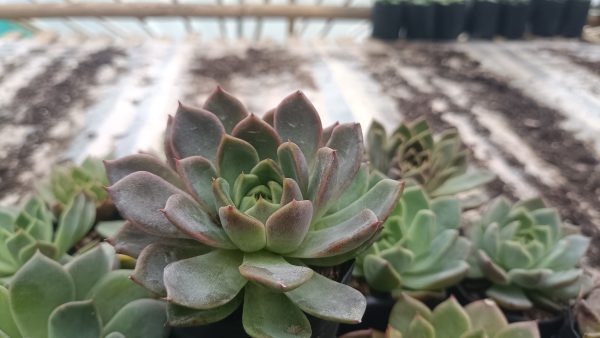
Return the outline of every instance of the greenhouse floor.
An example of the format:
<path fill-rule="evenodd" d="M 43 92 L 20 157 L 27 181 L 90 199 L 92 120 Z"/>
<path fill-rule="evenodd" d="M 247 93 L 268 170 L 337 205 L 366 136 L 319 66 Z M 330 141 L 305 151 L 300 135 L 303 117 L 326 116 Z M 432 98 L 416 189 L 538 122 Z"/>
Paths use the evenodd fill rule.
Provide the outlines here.
<path fill-rule="evenodd" d="M 359 121 L 365 130 L 373 117 L 392 129 L 399 121 L 425 116 L 437 131 L 449 127 L 457 128 L 479 164 L 491 169 L 499 178 L 485 191 L 490 197 L 503 193 L 515 199 L 541 195 L 570 222 L 580 224 L 585 233 L 596 236 L 595 247 L 600 251 L 600 102 L 600 45 L 564 40 L 536 40 L 517 42 L 476 42 L 447 44 L 401 43 L 388 45 L 372 41 L 290 41 L 285 47 L 267 43 L 252 45 L 246 41 L 203 42 L 196 38 L 181 40 L 146 40 L 119 42 L 104 40 L 57 39 L 51 35 L 40 35 L 31 39 L 0 38 L 0 204 L 14 203 L 24 193 L 34 188 L 34 179 L 46 175 L 50 164 L 66 160 L 80 161 L 88 155 L 105 156 L 110 153 L 120 156 L 142 150 L 152 152 L 159 148 L 167 114 L 174 113 L 177 101 L 200 105 L 217 84 L 241 98 L 253 112 L 260 114 L 275 106 L 284 96 L 298 89 L 303 90 L 325 117 L 324 123 Z M 591 252 L 592 263 L 600 266 L 600 252 Z"/>

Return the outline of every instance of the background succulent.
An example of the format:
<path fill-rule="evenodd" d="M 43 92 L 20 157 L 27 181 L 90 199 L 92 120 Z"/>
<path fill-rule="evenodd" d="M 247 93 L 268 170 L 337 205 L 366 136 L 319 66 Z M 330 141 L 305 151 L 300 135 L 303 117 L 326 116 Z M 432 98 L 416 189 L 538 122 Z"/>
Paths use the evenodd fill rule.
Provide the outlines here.
<path fill-rule="evenodd" d="M 0 286 L 0 337 L 21 338 L 96 338 L 101 337 L 120 338 L 152 338 L 167 337 L 165 303 L 149 298 L 151 293 L 129 280 L 130 270 L 114 270 L 117 262 L 114 250 L 110 245 L 103 244 L 72 259 L 69 263 L 62 265 L 37 252 L 16 274 L 7 289 Z"/>
<path fill-rule="evenodd" d="M 390 315 L 388 328 L 385 334 L 376 331 L 366 332 L 357 332 L 346 335 L 340 338 L 442 338 L 539 338 L 540 336 L 536 323 L 532 321 L 509 324 L 501 311 L 495 303 L 488 299 L 480 300 L 469 304 L 463 308 L 454 298 L 450 298 L 440 304 L 432 311 L 424 304 L 417 300 L 406 295 L 401 295 L 397 302 L 394 306 Z"/>
<path fill-rule="evenodd" d="M 451 197 L 440 197 L 430 200 L 423 189 L 417 185 L 406 189 L 392 214 L 384 224 L 384 228 L 381 238 L 357 258 L 354 274 L 364 277 L 371 288 L 380 291 L 399 291 L 403 289 L 425 296 L 433 291 L 437 293 L 458 282 L 466 275 L 469 267 L 466 261 L 470 250 L 470 242 L 459 235 L 461 208 L 458 200 Z"/>
<path fill-rule="evenodd" d="M 264 120 L 248 113 L 240 101 L 218 87 L 201 109 L 180 105 L 176 115 L 169 119 L 165 141 L 165 151 L 169 166 L 148 155 L 134 155 L 105 163 L 112 186 L 108 188 L 115 204 L 123 216 L 130 221 L 111 241 L 119 251 L 139 256 L 133 280 L 170 300 L 169 319 L 172 325 L 198 325 L 223 319 L 244 302 L 243 322 L 246 332 L 253 337 L 310 337 L 312 328 L 303 312 L 327 320 L 354 323 L 360 321 L 366 305 L 364 297 L 356 290 L 324 277 L 307 266 L 333 266 L 352 258 L 371 244 L 401 193 L 402 183 L 383 178 L 370 188 L 368 168 L 361 165 L 363 152 L 362 133 L 359 124 L 337 124 L 322 130 L 320 116 L 301 92 L 290 95 Z"/>
<path fill-rule="evenodd" d="M 413 181 L 422 185 L 431 197 L 452 195 L 478 187 L 494 179 L 494 175 L 484 170 L 469 168 L 468 151 L 464 146 L 456 130 L 446 130 L 437 137 L 434 136 L 426 121 L 422 119 L 412 123 L 400 124 L 396 130 L 388 137 L 384 126 L 376 121 L 372 122 L 367 135 L 368 155 L 371 166 L 391 178 Z"/>
<path fill-rule="evenodd" d="M 469 235 L 474 246 L 470 277 L 485 277 L 494 284 L 487 291 L 487 295 L 498 302 L 501 306 L 510 309 L 530 309 L 533 304 L 555 310 L 561 309 L 567 300 L 576 298 L 583 290 L 587 289 L 588 279 L 577 265 L 589 246 L 589 239 L 576 233 L 575 227 L 563 224 L 557 211 L 548 207 L 539 199 L 523 201 L 512 206 L 505 198 L 501 197 L 492 202 L 480 221 L 469 229 Z"/>
<path fill-rule="evenodd" d="M 82 195 L 78 196 L 68 204 L 59 217 L 56 227 L 54 226 L 55 218 L 53 214 L 39 197 L 31 197 L 20 210 L 14 211 L 7 209 L 0 210 L 0 285 L 8 283 L 12 275 L 34 255 L 38 250 L 50 258 L 57 260 L 64 258 L 66 252 L 70 249 L 87 234 L 93 225 L 95 214 L 95 204 Z"/>
<path fill-rule="evenodd" d="M 591 292 L 587 298 L 578 300 L 575 309 L 576 318 L 580 331 L 584 336 L 584 338 L 600 337 L 600 287 Z"/>

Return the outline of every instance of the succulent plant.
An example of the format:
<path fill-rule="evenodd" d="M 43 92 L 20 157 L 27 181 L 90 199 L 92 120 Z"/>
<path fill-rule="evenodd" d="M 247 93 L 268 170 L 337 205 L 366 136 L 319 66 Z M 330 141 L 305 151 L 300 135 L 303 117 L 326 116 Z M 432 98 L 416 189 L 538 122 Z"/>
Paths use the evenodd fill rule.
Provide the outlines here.
<path fill-rule="evenodd" d="M 8 289 L 0 286 L 0 337 L 19 338 L 96 338 L 101 337 L 120 338 L 158 338 L 167 336 L 165 303 L 151 298 L 151 293 L 128 279 L 130 271 L 115 269 L 118 262 L 113 248 L 107 244 L 102 244 L 74 258 L 63 266 L 38 252 L 19 270 L 12 280 Z"/>
<path fill-rule="evenodd" d="M 312 328 L 303 312 L 326 320 L 354 323 L 360 321 L 366 305 L 365 299 L 358 291 L 323 276 L 308 266 L 331 267 L 351 259 L 371 244 L 401 193 L 402 183 L 384 178 L 369 189 L 369 173 L 366 165 L 361 165 L 363 152 L 362 133 L 359 124 L 338 124 L 323 130 L 318 112 L 300 91 L 291 95 L 263 120 L 248 113 L 240 101 L 218 87 L 201 109 L 180 105 L 175 116 L 169 119 L 165 141 L 165 151 L 169 166 L 149 155 L 134 155 L 105 163 L 111 185 L 108 189 L 118 210 L 129 221 L 111 241 L 119 251 L 139 257 L 132 279 L 169 300 L 169 322 L 174 325 L 196 325 L 218 321 L 231 313 L 244 301 L 243 324 L 248 335 L 255 337 L 310 337 Z"/>
<path fill-rule="evenodd" d="M 532 321 L 509 324 L 503 314 L 494 301 L 487 299 L 476 301 L 463 307 L 452 297 L 441 303 L 432 311 L 423 303 L 407 295 L 401 295 L 391 312 L 387 329 L 385 334 L 374 330 L 350 333 L 340 338 L 442 338 L 539 338 L 540 334 L 536 322 Z"/>
<path fill-rule="evenodd" d="M 600 337 L 600 287 L 591 292 L 587 298 L 578 300 L 575 309 L 575 313 L 580 332 L 584 335 L 584 338 Z"/>
<path fill-rule="evenodd" d="M 90 200 L 94 201 L 98 207 L 107 202 L 109 198 L 108 194 L 104 188 L 108 183 L 104 167 L 102 161 L 98 159 L 89 157 L 79 166 L 71 164 L 53 167 L 49 179 L 37 187 L 40 195 L 53 209 L 57 209 L 59 212 L 69 204 L 78 195 L 82 193 Z"/>
<path fill-rule="evenodd" d="M 459 235 L 461 209 L 459 201 L 452 197 L 440 197 L 430 200 L 420 186 L 411 186 L 405 190 L 397 206 L 385 223 L 381 237 L 357 259 L 354 271 L 355 275 L 364 277 L 371 289 L 387 292 L 391 291 L 396 292 L 403 290 L 424 296 L 441 291 L 459 282 L 466 274 L 469 268 L 466 261 L 470 250 L 470 242 Z"/>
<path fill-rule="evenodd" d="M 541 199 L 533 199 L 520 202 L 512 206 L 505 198 L 499 197 L 492 202 L 480 220 L 470 228 L 468 232 L 474 247 L 469 275 L 474 278 L 485 277 L 494 284 L 487 291 L 487 296 L 495 300 L 504 308 L 519 310 L 529 309 L 535 305 L 552 310 L 560 310 L 566 301 L 576 298 L 580 293 L 587 291 L 589 279 L 577 265 L 589 246 L 589 239 L 576 233 L 575 227 L 563 224 L 557 211 L 547 207 Z"/>
<path fill-rule="evenodd" d="M 367 135 L 367 150 L 371 167 L 393 179 L 402 179 L 408 182 L 413 181 L 422 185 L 431 197 L 451 195 L 470 190 L 489 182 L 494 179 L 494 175 L 487 171 L 479 169 L 468 168 L 468 151 L 464 146 L 457 131 L 452 129 L 444 131 L 441 135 L 435 138 L 426 121 L 422 119 L 409 124 L 400 124 L 396 130 L 388 137 L 384 126 L 376 121 L 372 122 Z"/>
<path fill-rule="evenodd" d="M 40 198 L 36 197 L 29 198 L 21 210 L 12 213 L 9 209 L 0 210 L 0 285 L 8 283 L 12 275 L 16 273 L 38 250 L 47 256 L 55 260 L 62 259 L 70 248 L 85 236 L 93 225 L 96 210 L 93 202 L 89 201 L 82 195 L 78 195 L 65 209 L 59 217 L 56 229 L 54 225 L 55 217 Z"/>

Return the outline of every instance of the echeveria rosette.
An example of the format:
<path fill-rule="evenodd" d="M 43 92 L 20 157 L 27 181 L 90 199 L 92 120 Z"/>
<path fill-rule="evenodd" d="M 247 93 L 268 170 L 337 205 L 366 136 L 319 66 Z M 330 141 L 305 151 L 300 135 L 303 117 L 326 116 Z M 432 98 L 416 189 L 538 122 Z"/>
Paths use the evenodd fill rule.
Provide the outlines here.
<path fill-rule="evenodd" d="M 381 180 L 369 188 L 368 167 L 361 165 L 363 152 L 362 133 L 359 124 L 338 124 L 323 130 L 318 113 L 301 92 L 290 95 L 264 120 L 248 113 L 240 101 L 219 88 L 208 99 L 203 109 L 181 106 L 166 128 L 165 151 L 169 166 L 148 155 L 134 155 L 105 163 L 111 184 L 109 191 L 118 209 L 129 222 L 111 241 L 119 251 L 139 257 L 133 280 L 170 300 L 169 314 L 171 325 L 198 325 L 217 321 L 232 313 L 243 301 L 245 330 L 250 336 L 310 337 L 311 329 L 305 313 L 328 320 L 352 323 L 359 322 L 366 306 L 365 299 L 358 291 L 317 274 L 310 266 L 334 266 L 354 257 L 372 243 L 401 194 L 402 183 L 388 179 Z"/>
<path fill-rule="evenodd" d="M 503 313 L 493 300 L 485 299 L 473 302 L 463 307 L 452 297 L 436 306 L 432 311 L 424 304 L 416 299 L 402 293 L 390 314 L 388 327 L 385 333 L 373 331 L 360 331 L 344 335 L 340 338 L 462 338 L 540 338 L 536 321 L 521 322 L 509 324 Z"/>
<path fill-rule="evenodd" d="M 546 207 L 540 199 L 531 199 L 512 205 L 502 196 L 492 202 L 478 223 L 474 224 L 468 231 L 474 247 L 471 268 L 469 276 L 473 278 L 486 278 L 494 284 L 487 291 L 487 295 L 498 302 L 501 306 L 508 309 L 522 310 L 531 309 L 534 305 L 552 310 L 560 310 L 571 300 L 577 297 L 588 289 L 589 279 L 579 267 L 579 262 L 589 246 L 590 239 L 575 232 L 574 227 L 562 223 L 558 212 L 554 209 Z"/>
<path fill-rule="evenodd" d="M 405 190 L 396 208 L 384 224 L 384 230 L 379 240 L 358 257 L 354 271 L 355 275 L 364 277 L 370 288 L 379 291 L 397 293 L 403 290 L 419 297 L 435 296 L 444 292 L 444 289 L 457 283 L 464 278 L 469 268 L 467 261 L 471 247 L 468 240 L 459 235 L 461 208 L 458 199 L 450 197 L 439 197 L 432 200 L 428 198 L 424 190 L 418 186 L 411 186 Z"/>
<path fill-rule="evenodd" d="M 468 151 L 463 144 L 458 132 L 452 129 L 447 130 L 435 137 L 428 124 L 423 118 L 414 122 L 400 124 L 392 134 L 388 136 L 384 126 L 377 121 L 373 121 L 368 131 L 367 138 L 367 147 L 370 164 L 375 169 L 393 179 L 400 179 L 421 184 L 431 197 L 448 196 L 476 188 L 493 180 L 495 176 L 489 172 L 481 169 L 469 168 L 469 160 Z"/>
<path fill-rule="evenodd" d="M 22 338 L 162 338 L 167 336 L 165 303 L 159 300 L 153 299 L 150 292 L 129 280 L 130 271 L 119 269 L 114 249 L 109 244 L 102 244 L 74 258 L 63 266 L 38 252 L 17 272 L 8 288 L 0 287 L 0 337 Z"/>

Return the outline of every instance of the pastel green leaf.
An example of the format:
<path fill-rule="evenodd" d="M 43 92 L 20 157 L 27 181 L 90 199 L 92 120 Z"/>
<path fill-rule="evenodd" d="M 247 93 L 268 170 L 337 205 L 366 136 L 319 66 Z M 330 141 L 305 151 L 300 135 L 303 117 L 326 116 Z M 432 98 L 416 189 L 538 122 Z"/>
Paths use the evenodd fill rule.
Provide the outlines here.
<path fill-rule="evenodd" d="M 102 244 L 76 257 L 64 266 L 73 279 L 76 293 L 75 299 L 79 300 L 83 300 L 88 293 L 92 288 L 101 278 L 112 270 L 116 258 L 114 249 L 109 244 Z"/>
<path fill-rule="evenodd" d="M 480 270 L 488 279 L 495 283 L 500 284 L 506 284 L 509 282 L 509 278 L 505 270 L 503 269 L 494 262 L 491 259 L 483 250 L 478 250 L 475 254 L 478 260 Z"/>
<path fill-rule="evenodd" d="M 389 262 L 395 271 L 402 273 L 408 270 L 413 271 L 414 267 L 413 262 L 415 261 L 415 257 L 414 253 L 398 245 L 396 245 L 391 248 L 384 250 L 380 252 L 379 256 Z"/>
<path fill-rule="evenodd" d="M 466 262 L 457 260 L 449 263 L 445 266 L 442 266 L 439 270 L 435 270 L 431 272 L 426 272 L 419 274 L 412 274 L 408 272 L 403 275 L 403 283 L 409 288 L 416 290 L 437 290 L 454 285 L 461 281 L 467 273 L 469 266 Z"/>
<path fill-rule="evenodd" d="M 103 338 L 127 338 L 122 333 L 118 332 L 112 332 L 108 334 Z"/>
<path fill-rule="evenodd" d="M 60 305 L 75 299 L 75 288 L 72 278 L 63 267 L 40 253 L 36 253 L 13 277 L 9 291 L 10 305 L 15 323 L 24 337 L 48 337 L 48 319 L 53 310 Z M 49 286 L 60 286 L 58 287 L 47 287 Z"/>
<path fill-rule="evenodd" d="M 258 153 L 254 147 L 249 143 L 245 141 L 225 134 L 218 149 L 217 158 L 217 169 L 219 176 L 224 178 L 228 182 L 234 182 L 238 176 L 243 173 L 249 173 L 252 169 L 259 161 Z"/>
<path fill-rule="evenodd" d="M 307 267 L 292 265 L 279 255 L 275 255 L 264 251 L 254 253 L 246 253 L 244 256 L 244 262 L 239 268 L 240 274 L 249 280 L 258 283 L 275 291 L 286 292 L 295 289 L 310 279 L 313 275 L 313 270 Z"/>
<path fill-rule="evenodd" d="M 500 244 L 499 253 L 499 258 L 502 265 L 507 267 L 511 269 L 514 268 L 525 268 L 529 267 L 533 263 L 533 259 L 529 253 L 525 249 L 521 243 L 514 241 L 505 241 Z"/>
<path fill-rule="evenodd" d="M 436 216 L 438 226 L 442 229 L 458 229 L 460 226 L 460 220 L 461 212 L 460 202 L 458 199 L 451 197 L 441 197 L 434 199 L 431 203 L 431 209 Z"/>
<path fill-rule="evenodd" d="M 52 313 L 49 318 L 48 329 L 49 331 L 48 338 L 65 338 L 69 337 L 88 338 L 96 338 L 100 337 L 102 330 L 100 319 L 92 300 L 85 300 L 65 303 L 57 307 Z"/>
<path fill-rule="evenodd" d="M 164 179 L 166 181 L 178 187 L 182 187 L 181 181 L 176 172 L 171 169 L 164 163 L 156 157 L 148 154 L 135 154 L 133 155 L 127 156 L 114 160 L 105 160 L 104 163 L 106 170 L 106 174 L 110 183 L 113 184 L 132 173 L 139 171 L 144 171 L 149 172 Z"/>
<path fill-rule="evenodd" d="M 82 194 L 80 194 L 69 204 L 62 214 L 60 219 L 55 237 L 53 241 L 58 250 L 58 256 L 61 256 L 86 235 L 92 227 L 95 219 L 96 206 L 94 201 L 90 201 Z"/>
<path fill-rule="evenodd" d="M 172 123 L 172 129 L 170 141 L 176 158 L 181 159 L 192 156 L 202 156 L 210 161 L 214 161 L 216 157 L 218 147 L 222 137 L 225 133 L 225 129 L 217 117 L 210 112 L 205 110 L 184 105 L 180 103 Z"/>
<path fill-rule="evenodd" d="M 355 324 L 360 322 L 366 308 L 366 299 L 360 292 L 348 286 L 329 279 L 319 274 L 315 273 L 312 278 L 294 290 L 284 293 L 296 305 L 305 312 L 313 316 L 323 319 L 338 322 Z"/>
<path fill-rule="evenodd" d="M 309 322 L 305 315 L 282 293 L 275 292 L 257 285 L 249 283 L 245 289 L 244 306 L 243 316 L 242 320 L 245 331 L 252 337 L 256 337 L 299 338 L 307 338 L 311 337 L 311 327 Z"/>
<path fill-rule="evenodd" d="M 362 163 L 357 173 L 354 177 L 352 182 L 349 186 L 328 211 L 329 212 L 334 212 L 342 209 L 361 197 L 362 195 L 366 193 L 369 187 L 369 173 L 368 164 Z"/>
<path fill-rule="evenodd" d="M 389 321 L 389 325 L 401 332 L 408 332 L 410 324 L 415 316 L 419 316 L 430 322 L 431 320 L 432 314 L 430 309 L 422 303 L 415 299 L 403 293 L 399 295 L 396 303 L 391 310 Z"/>
<path fill-rule="evenodd" d="M 536 224 L 542 225 L 547 227 L 551 232 L 554 240 L 558 240 L 561 230 L 561 223 L 560 216 L 556 210 L 544 207 L 544 208 L 539 209 L 531 211 L 531 215 L 534 219 Z"/>
<path fill-rule="evenodd" d="M 497 333 L 493 338 L 540 338 L 540 332 L 539 334 L 537 323 L 533 321 L 526 322 L 522 322 L 510 324 L 509 326 L 502 330 Z"/>
<path fill-rule="evenodd" d="M 408 331 L 406 336 L 412 338 L 436 338 L 440 335 L 437 335 L 433 326 L 423 318 L 421 316 L 417 315 L 412 321 L 409 326 Z"/>
<path fill-rule="evenodd" d="M 104 327 L 105 332 L 119 332 L 128 338 L 159 338 L 166 337 L 169 329 L 166 323 L 166 305 L 164 302 L 152 299 L 137 299 L 123 306 Z"/>
<path fill-rule="evenodd" d="M 310 179 L 308 190 L 308 197 L 314 204 L 313 218 L 317 219 L 326 212 L 334 195 L 337 181 L 338 167 L 339 166 L 336 152 L 330 148 L 324 147 L 317 150 L 316 161 L 313 172 Z"/>
<path fill-rule="evenodd" d="M 231 133 L 235 126 L 247 116 L 248 116 L 248 112 L 243 103 L 220 87 L 217 87 L 210 95 L 204 103 L 203 108 L 209 111 L 219 118 L 227 133 Z"/>
<path fill-rule="evenodd" d="M 510 202 L 504 197 L 499 197 L 492 201 L 491 205 L 487 208 L 482 218 L 481 223 L 485 225 L 493 223 L 503 224 L 508 218 L 511 208 Z"/>
<path fill-rule="evenodd" d="M 5 336 L 9 338 L 22 338 L 19 331 L 14 320 L 10 307 L 9 300 L 9 294 L 7 289 L 0 284 L 0 313 L 2 313 L 2 316 L 0 316 L 0 332 L 4 332 Z"/>
<path fill-rule="evenodd" d="M 508 325 L 508 323 L 503 313 L 493 300 L 487 299 L 472 302 L 464 308 L 470 319 L 473 330 L 482 330 L 486 333 L 488 337 L 493 337 L 501 330 Z"/>
<path fill-rule="evenodd" d="M 100 222 L 95 226 L 95 230 L 100 236 L 104 238 L 108 238 L 114 236 L 121 229 L 125 222 L 126 221 L 120 220 L 116 220 L 114 221 L 104 221 Z"/>
<path fill-rule="evenodd" d="M 283 179 L 282 197 L 281 195 L 280 205 L 282 206 L 287 204 L 294 200 L 298 201 L 303 200 L 303 196 L 299 186 L 297 182 L 292 179 L 288 178 Z"/>
<path fill-rule="evenodd" d="M 240 274 L 238 269 L 243 260 L 242 253 L 238 251 L 216 250 L 203 255 L 182 260 L 167 265 L 164 272 L 164 282 L 167 292 L 168 301 L 187 307 L 198 309 L 211 309 L 224 305 L 232 300 L 246 284 L 247 280 Z"/>
<path fill-rule="evenodd" d="M 547 267 L 556 271 L 570 269 L 576 266 L 584 255 L 588 248 L 590 243 L 590 239 L 580 235 L 569 235 L 560 240 L 555 246 L 553 250 L 549 253 L 539 265 L 542 267 Z"/>
<path fill-rule="evenodd" d="M 188 191 L 192 193 L 196 199 L 203 207 L 206 211 L 212 214 L 216 214 L 216 209 L 213 202 L 212 185 L 212 180 L 217 177 L 216 170 L 210 161 L 200 156 L 191 156 L 176 162 L 177 171 L 183 180 Z"/>
<path fill-rule="evenodd" d="M 219 209 L 219 214 L 222 226 L 225 231 L 233 243 L 241 250 L 247 252 L 251 252 L 260 250 L 265 247 L 266 241 L 265 226 L 258 220 L 243 213 L 233 206 L 226 206 Z"/>
<path fill-rule="evenodd" d="M 501 306 L 506 309 L 519 310 L 523 310 L 531 308 L 533 305 L 521 288 L 513 286 L 494 285 L 486 291 L 486 295 L 494 300 Z"/>
<path fill-rule="evenodd" d="M 452 338 L 459 337 L 471 329 L 470 319 L 465 311 L 456 300 L 456 299 L 452 297 L 437 306 L 434 310 L 432 315 L 431 322 L 435 329 L 436 333 L 436 338 Z"/>
<path fill-rule="evenodd" d="M 403 220 L 406 225 L 411 224 L 418 213 L 422 210 L 428 210 L 430 205 L 429 200 L 425 194 L 424 190 L 418 186 L 409 187 L 402 193 L 401 203 L 403 207 Z"/>
<path fill-rule="evenodd" d="M 362 267 L 365 278 L 370 287 L 379 291 L 390 291 L 401 286 L 402 282 L 402 278 L 389 261 L 375 255 L 367 255 L 364 259 Z"/>
<path fill-rule="evenodd" d="M 256 219 L 264 224 L 269 218 L 271 216 L 280 209 L 280 205 L 272 203 L 261 197 L 256 202 L 253 206 L 245 211 L 245 215 L 246 214 Z"/>
<path fill-rule="evenodd" d="M 436 223 L 435 214 L 429 210 L 420 210 L 415 216 L 411 222 L 409 231 L 406 238 L 406 246 L 417 255 L 420 255 L 426 252 L 429 248 L 430 244 L 434 238 L 436 230 Z"/>
<path fill-rule="evenodd" d="M 230 186 L 228 182 L 224 179 L 219 177 L 212 181 L 212 191 L 216 208 L 217 210 L 221 207 L 231 205 L 236 205 L 231 198 L 230 191 Z"/>
<path fill-rule="evenodd" d="M 297 144 L 288 141 L 281 144 L 277 151 L 279 161 L 282 170 L 285 177 L 293 179 L 299 186 L 303 196 L 307 196 L 309 180 L 308 165 L 305 156 L 300 148 Z"/>
<path fill-rule="evenodd" d="M 293 200 L 276 211 L 268 218 L 265 224 L 266 232 L 266 247 L 271 251 L 278 253 L 287 253 L 295 250 L 300 246 L 306 235 L 309 229 L 313 213 L 313 205 L 308 201 L 297 201 Z"/>
<path fill-rule="evenodd" d="M 249 143 L 256 149 L 261 160 L 266 158 L 277 159 L 277 149 L 281 141 L 278 134 L 269 124 L 258 118 L 253 114 L 251 114 L 238 123 L 232 131 L 232 135 Z"/>
<path fill-rule="evenodd" d="M 527 288 L 534 288 L 538 287 L 542 280 L 551 274 L 552 274 L 552 270 L 546 269 L 512 269 L 508 271 L 508 275 L 511 283 Z"/>
<path fill-rule="evenodd" d="M 352 182 L 360 167 L 364 151 L 363 144 L 363 138 L 360 124 L 356 123 L 348 123 L 346 124 L 341 124 L 335 127 L 327 143 L 327 147 L 335 150 L 338 162 L 336 190 L 335 196 L 340 196 Z"/>
<path fill-rule="evenodd" d="M 570 270 L 553 272 L 547 276 L 540 282 L 539 287 L 541 288 L 550 289 L 561 288 L 572 284 L 579 280 L 583 274 L 583 271 L 580 269 L 572 269 Z"/>
<path fill-rule="evenodd" d="M 495 179 L 495 175 L 488 171 L 477 169 L 451 178 L 447 180 L 440 186 L 431 193 L 431 196 L 453 195 L 465 191 L 470 190 L 479 186 L 487 183 Z"/>
<path fill-rule="evenodd" d="M 204 325 L 223 320 L 235 311 L 240 305 L 243 299 L 243 292 L 241 292 L 232 300 L 225 304 L 215 308 L 205 310 L 201 310 L 180 306 L 176 304 L 168 303 L 167 310 L 168 322 L 171 326 L 182 327 Z"/>

